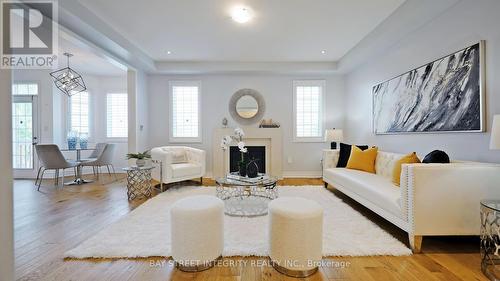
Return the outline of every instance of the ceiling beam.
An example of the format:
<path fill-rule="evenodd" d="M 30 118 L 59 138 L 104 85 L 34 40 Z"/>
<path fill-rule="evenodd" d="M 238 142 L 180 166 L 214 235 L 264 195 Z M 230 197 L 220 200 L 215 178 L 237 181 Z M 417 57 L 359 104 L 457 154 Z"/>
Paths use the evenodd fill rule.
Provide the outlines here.
<path fill-rule="evenodd" d="M 229 73 L 248 74 L 258 73 L 271 74 L 327 74 L 336 72 L 337 68 L 337 62 L 217 62 L 213 61 L 205 62 L 174 62 L 164 61 L 162 62 L 156 62 L 156 72 L 164 74 L 225 74 Z"/>
<path fill-rule="evenodd" d="M 118 58 L 121 62 L 133 67 L 139 69 L 152 73 L 155 69 L 154 61 L 140 49 L 113 29 L 88 9 L 77 1 L 58 1 L 59 4 L 58 23 L 75 34 L 96 46 Z"/>

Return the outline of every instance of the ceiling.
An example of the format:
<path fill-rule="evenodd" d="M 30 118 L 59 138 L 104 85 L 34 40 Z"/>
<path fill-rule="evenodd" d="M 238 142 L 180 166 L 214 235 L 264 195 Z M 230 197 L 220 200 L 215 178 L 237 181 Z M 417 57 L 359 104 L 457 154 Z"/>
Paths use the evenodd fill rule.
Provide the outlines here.
<path fill-rule="evenodd" d="M 157 62 L 179 61 L 184 62 L 314 62 L 337 61 L 341 58 L 405 1 L 403 0 L 255 0 L 250 1 L 226 0 L 153 0 L 142 2 L 135 0 L 80 0 L 79 2 L 118 33 L 140 49 Z M 236 4 L 245 4 L 253 10 L 255 16 L 250 23 L 242 25 L 232 21 L 228 12 Z"/>
<path fill-rule="evenodd" d="M 114 76 L 125 75 L 126 73 L 123 67 L 119 65 L 115 62 L 108 59 L 98 52 L 77 40 L 72 38 L 60 36 L 59 38 L 58 53 L 58 58 L 59 68 L 66 67 L 66 57 L 62 54 L 66 52 L 74 55 L 70 60 L 70 66 L 78 72 L 83 74 L 105 76 Z"/>

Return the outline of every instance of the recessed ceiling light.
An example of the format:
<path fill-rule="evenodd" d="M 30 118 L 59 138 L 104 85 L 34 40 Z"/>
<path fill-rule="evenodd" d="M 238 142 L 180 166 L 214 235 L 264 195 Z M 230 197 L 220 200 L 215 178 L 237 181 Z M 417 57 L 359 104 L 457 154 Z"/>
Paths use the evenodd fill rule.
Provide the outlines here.
<path fill-rule="evenodd" d="M 234 7 L 231 12 L 231 16 L 233 20 L 239 23 L 245 23 L 251 20 L 252 16 L 253 18 L 252 12 L 250 9 L 250 8 L 242 6 L 236 6 L 238 7 Z"/>
<path fill-rule="evenodd" d="M 321 53 L 322 54 L 326 54 L 326 50 L 322 50 Z"/>
<path fill-rule="evenodd" d="M 168 56 L 169 55 L 173 53 L 171 51 L 167 51 Z"/>

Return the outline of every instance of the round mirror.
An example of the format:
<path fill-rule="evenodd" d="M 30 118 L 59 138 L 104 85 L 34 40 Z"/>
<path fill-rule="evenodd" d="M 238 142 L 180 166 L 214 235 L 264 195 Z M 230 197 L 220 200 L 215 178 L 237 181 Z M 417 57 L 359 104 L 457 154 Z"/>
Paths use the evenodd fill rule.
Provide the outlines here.
<path fill-rule="evenodd" d="M 257 100 L 253 97 L 249 95 L 245 95 L 241 97 L 237 100 L 236 107 L 236 111 L 240 117 L 248 119 L 254 117 L 258 112 L 258 105 Z"/>
<path fill-rule="evenodd" d="M 240 89 L 234 93 L 229 102 L 229 111 L 232 118 L 238 123 L 242 125 L 250 125 L 259 122 L 262 118 L 264 114 L 265 110 L 265 103 L 263 98 L 261 94 L 255 90 L 251 89 Z"/>

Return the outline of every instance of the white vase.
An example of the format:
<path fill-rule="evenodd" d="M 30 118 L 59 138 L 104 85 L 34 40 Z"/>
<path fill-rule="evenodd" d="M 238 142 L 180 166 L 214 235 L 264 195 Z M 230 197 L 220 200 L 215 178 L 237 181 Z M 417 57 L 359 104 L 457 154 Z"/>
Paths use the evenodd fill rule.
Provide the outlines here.
<path fill-rule="evenodd" d="M 144 167 L 146 163 L 146 160 L 144 159 L 136 159 L 136 165 L 139 167 Z"/>

